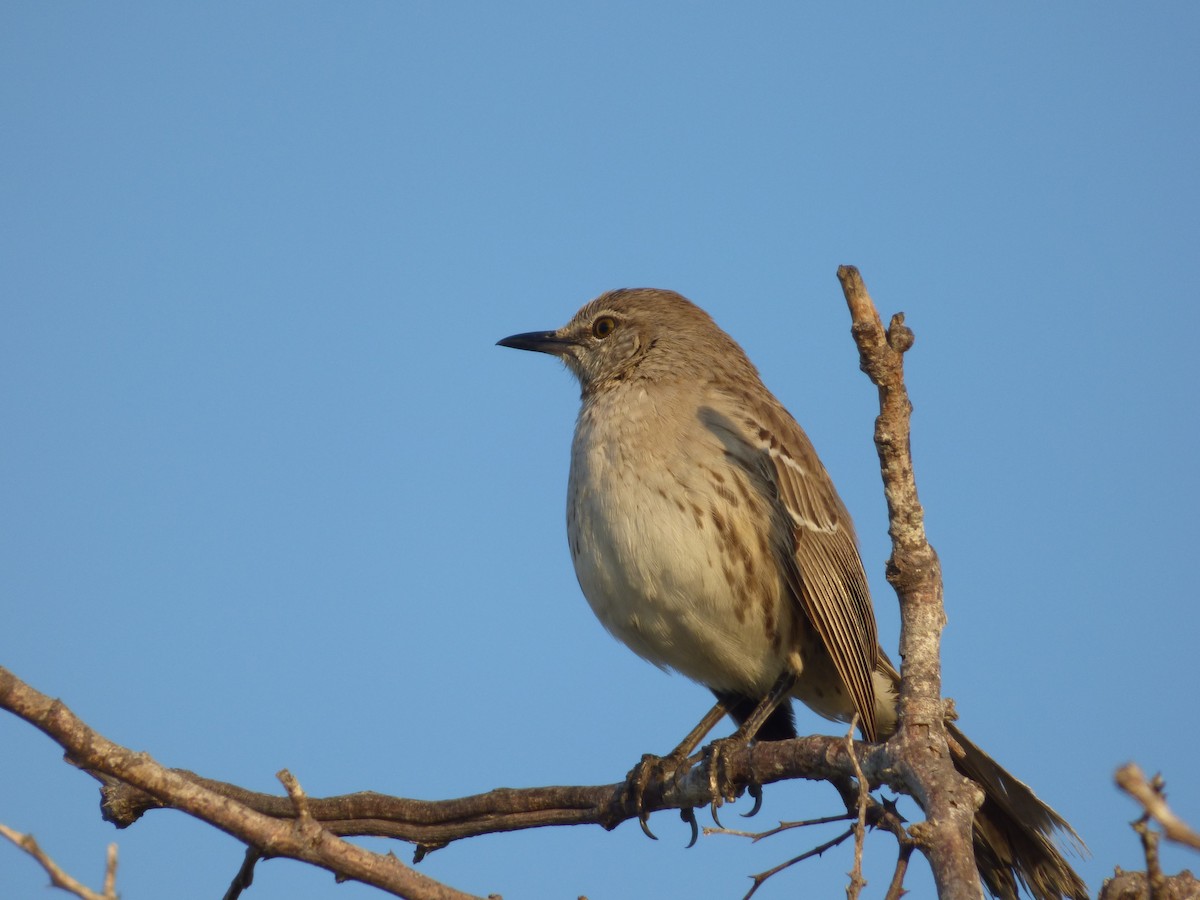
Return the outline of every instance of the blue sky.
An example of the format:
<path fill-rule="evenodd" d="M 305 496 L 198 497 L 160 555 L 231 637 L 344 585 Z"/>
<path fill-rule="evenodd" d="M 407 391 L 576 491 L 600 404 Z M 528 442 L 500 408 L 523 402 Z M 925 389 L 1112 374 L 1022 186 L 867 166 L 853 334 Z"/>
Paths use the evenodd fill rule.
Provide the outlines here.
<path fill-rule="evenodd" d="M 918 339 L 908 361 L 918 482 L 946 580 L 945 683 L 965 730 L 1073 821 L 1095 854 L 1080 867 L 1094 891 L 1113 865 L 1141 867 L 1131 804 L 1112 787 L 1112 770 L 1130 758 L 1166 775 L 1175 809 L 1200 824 L 1195 748 L 1197 425 L 1194 370 L 1200 226 L 1200 13 L 1193 4 L 864 5 L 256 3 L 62 4 L 7 3 L 0 12 L 0 417 L 0 661 L 112 738 L 168 764 L 269 791 L 285 765 L 313 795 L 368 789 L 434 799 L 508 786 L 615 782 L 645 751 L 666 752 L 709 706 L 705 690 L 639 661 L 595 623 L 575 583 L 563 536 L 566 466 L 578 391 L 553 361 L 493 346 L 502 335 L 560 325 L 588 298 L 618 285 L 672 287 L 704 306 L 739 341 L 815 442 L 856 519 L 886 648 L 894 651 L 898 616 L 882 571 L 889 545 L 872 438 L 875 392 L 859 371 L 835 267 L 857 264 L 884 315 L 903 309 Z M 789 835 L 758 844 L 712 836 L 685 852 L 686 827 L 663 813 L 651 843 L 634 827 L 564 829 L 473 839 L 432 854 L 420 869 L 465 890 L 516 897 L 741 897 L 747 878 L 828 836 Z M 158 812 L 119 835 L 98 819 L 94 782 L 62 764 L 55 747 L 25 724 L 0 716 L 0 822 L 35 834 L 60 863 L 98 887 L 105 843 L 120 841 L 122 897 L 219 897 L 241 861 L 235 842 L 176 813 Z M 293 862 L 260 865 L 254 898 L 375 896 Z M 837 850 L 771 882 L 759 897 L 841 894 L 850 854 Z M 757 825 L 836 812 L 834 791 L 817 784 L 771 787 Z M 0 889 L 28 897 L 46 881 L 30 860 L 0 846 Z M 895 855 L 889 837 L 868 842 L 868 891 L 882 892 Z M 911 876 L 915 897 L 931 891 L 923 862 Z M 1171 870 L 1197 862 L 1168 849 Z M 832 727 L 805 713 L 803 731 Z"/>

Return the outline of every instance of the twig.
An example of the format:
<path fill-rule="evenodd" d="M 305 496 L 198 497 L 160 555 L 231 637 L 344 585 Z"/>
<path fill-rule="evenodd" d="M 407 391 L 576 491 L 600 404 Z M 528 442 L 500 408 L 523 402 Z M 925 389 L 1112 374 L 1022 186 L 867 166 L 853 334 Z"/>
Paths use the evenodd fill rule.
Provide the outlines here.
<path fill-rule="evenodd" d="M 225 900 L 238 900 L 244 890 L 250 887 L 253 882 L 254 872 L 257 862 L 264 857 L 261 852 L 253 847 L 247 847 L 243 862 L 222 899 Z"/>
<path fill-rule="evenodd" d="M 1132 824 L 1141 839 L 1147 868 L 1146 873 L 1149 886 L 1149 900 L 1167 900 L 1166 880 L 1161 868 L 1158 851 L 1159 833 L 1153 829 L 1149 827 L 1149 815 L 1145 814 Z"/>
<path fill-rule="evenodd" d="M 344 880 L 354 880 L 369 884 L 409 900 L 479 900 L 472 896 L 449 887 L 407 867 L 391 854 L 376 854 L 342 840 L 310 822 L 311 828 L 294 829 L 292 822 L 272 818 L 248 808 L 158 764 L 146 754 L 131 751 L 112 742 L 86 726 L 65 705 L 34 690 L 0 666 L 0 705 L 30 722 L 60 744 L 75 761 L 85 769 L 125 781 L 154 798 L 201 819 L 269 855 L 302 860 L 328 870 Z"/>
<path fill-rule="evenodd" d="M 705 827 L 702 832 L 706 835 L 717 834 L 744 837 L 748 838 L 755 843 L 766 838 L 772 837 L 789 830 L 817 825 L 846 821 L 852 817 L 848 812 L 841 814 L 798 821 L 786 822 L 781 821 L 778 827 L 759 832 L 753 832 L 722 828 Z"/>
<path fill-rule="evenodd" d="M 0 824 L 0 835 L 6 838 L 37 861 L 48 875 L 52 886 L 59 888 L 83 900 L 117 900 L 115 889 L 115 878 L 117 855 L 116 844 L 109 844 L 106 855 L 106 870 L 103 893 L 94 891 L 75 879 L 63 870 L 39 845 L 33 835 L 20 833 L 5 825 Z"/>
<path fill-rule="evenodd" d="M 316 822 L 309 808 L 307 795 L 303 790 L 298 781 L 288 769 L 282 769 L 276 775 L 277 779 L 282 783 L 295 808 L 296 817 L 302 824 L 307 825 Z"/>
<path fill-rule="evenodd" d="M 910 842 L 900 844 L 898 859 L 892 878 L 885 896 L 885 900 L 899 900 L 906 892 L 903 885 L 909 861 L 915 846 Z"/>
<path fill-rule="evenodd" d="M 853 835 L 854 829 L 850 828 L 832 839 L 770 869 L 756 875 L 752 876 L 753 885 L 742 900 L 749 900 L 767 880 L 782 871 L 796 864 L 812 857 L 821 855 L 827 850 L 837 846 Z"/>
<path fill-rule="evenodd" d="M 1146 814 L 1156 820 L 1163 828 L 1165 836 L 1171 840 L 1200 850 L 1200 834 L 1191 828 L 1171 810 L 1166 802 L 1161 776 L 1157 776 L 1150 782 L 1136 763 L 1128 763 L 1116 772 L 1115 779 L 1118 786 L 1137 800 L 1142 806 Z"/>
<path fill-rule="evenodd" d="M 103 891 L 105 897 L 117 898 L 116 885 L 116 873 L 118 861 L 118 845 L 114 842 L 108 845 L 106 852 L 106 864 Z"/>
<path fill-rule="evenodd" d="M 858 782 L 858 796 L 857 800 L 858 814 L 854 828 L 855 844 L 853 868 L 849 874 L 850 882 L 847 888 L 847 900 L 857 900 L 867 883 L 862 874 L 862 865 L 865 840 L 866 818 L 870 793 L 866 779 L 858 765 L 856 756 L 853 752 L 854 732 L 858 719 L 857 712 L 852 718 L 846 740 L 849 753 L 855 765 Z"/>
<path fill-rule="evenodd" d="M 887 565 L 887 579 L 899 595 L 901 618 L 900 655 L 902 663 L 898 730 L 886 745 L 904 784 L 903 790 L 913 796 L 928 817 L 908 830 L 929 860 L 941 900 L 982 900 L 982 890 L 975 864 L 972 837 L 974 812 L 983 795 L 954 769 L 947 742 L 944 719 L 946 711 L 941 696 L 940 640 L 945 621 L 940 564 L 924 530 L 924 512 L 918 497 L 910 447 L 912 406 L 904 383 L 904 355 L 915 340 L 901 313 L 893 316 L 886 330 L 857 268 L 842 265 L 837 272 L 852 319 L 852 334 L 859 351 L 861 368 L 878 388 L 880 408 L 874 434 L 888 508 L 892 553 Z"/>

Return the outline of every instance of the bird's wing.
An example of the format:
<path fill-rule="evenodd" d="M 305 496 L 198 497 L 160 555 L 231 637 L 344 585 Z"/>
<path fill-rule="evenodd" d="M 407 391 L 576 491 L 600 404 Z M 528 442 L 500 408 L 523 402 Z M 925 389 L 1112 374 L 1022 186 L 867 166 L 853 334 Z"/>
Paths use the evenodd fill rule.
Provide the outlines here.
<path fill-rule="evenodd" d="M 791 595 L 821 639 L 853 701 L 866 739 L 877 741 L 876 702 L 872 676 L 879 654 L 877 627 L 850 517 L 805 433 L 783 408 L 747 408 L 743 403 L 738 422 L 714 412 L 707 423 L 724 442 L 730 459 L 743 466 L 763 489 L 779 519 L 792 527 L 776 529 L 779 557 Z"/>

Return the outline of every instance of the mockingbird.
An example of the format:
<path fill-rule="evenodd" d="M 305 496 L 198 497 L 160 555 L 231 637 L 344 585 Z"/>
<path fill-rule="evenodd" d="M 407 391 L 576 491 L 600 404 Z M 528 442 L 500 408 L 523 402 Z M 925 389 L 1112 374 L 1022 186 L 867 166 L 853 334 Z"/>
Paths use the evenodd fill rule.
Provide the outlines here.
<path fill-rule="evenodd" d="M 568 542 L 580 586 L 596 616 L 610 632 L 638 654 L 661 667 L 674 669 L 710 688 L 747 739 L 774 740 L 796 736 L 789 694 L 826 718 L 849 722 L 855 713 L 865 741 L 883 741 L 896 730 L 899 675 L 878 644 L 875 618 L 850 516 L 804 431 L 768 390 L 742 349 L 700 309 L 675 292 L 648 288 L 609 291 L 587 304 L 558 331 L 517 334 L 498 341 L 503 346 L 547 353 L 561 358 L 580 381 L 582 403 L 573 440 L 567 503 Z M 1038 900 L 1087 897 L 1086 887 L 1050 840 L 1056 831 L 1076 837 L 1067 822 L 951 725 L 956 767 L 981 786 L 987 797 L 975 820 L 975 852 L 983 882 L 996 897 L 1015 900 L 1020 883 Z"/>

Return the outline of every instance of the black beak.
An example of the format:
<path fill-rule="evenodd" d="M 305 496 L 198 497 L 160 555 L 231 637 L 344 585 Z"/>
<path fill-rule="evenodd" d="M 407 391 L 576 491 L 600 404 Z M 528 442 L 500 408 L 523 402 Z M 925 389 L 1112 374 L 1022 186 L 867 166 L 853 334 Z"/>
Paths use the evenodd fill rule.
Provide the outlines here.
<path fill-rule="evenodd" d="M 561 357 L 566 353 L 572 342 L 567 339 L 558 336 L 556 332 L 531 332 L 512 335 L 501 339 L 496 343 L 500 346 L 545 353 Z"/>

